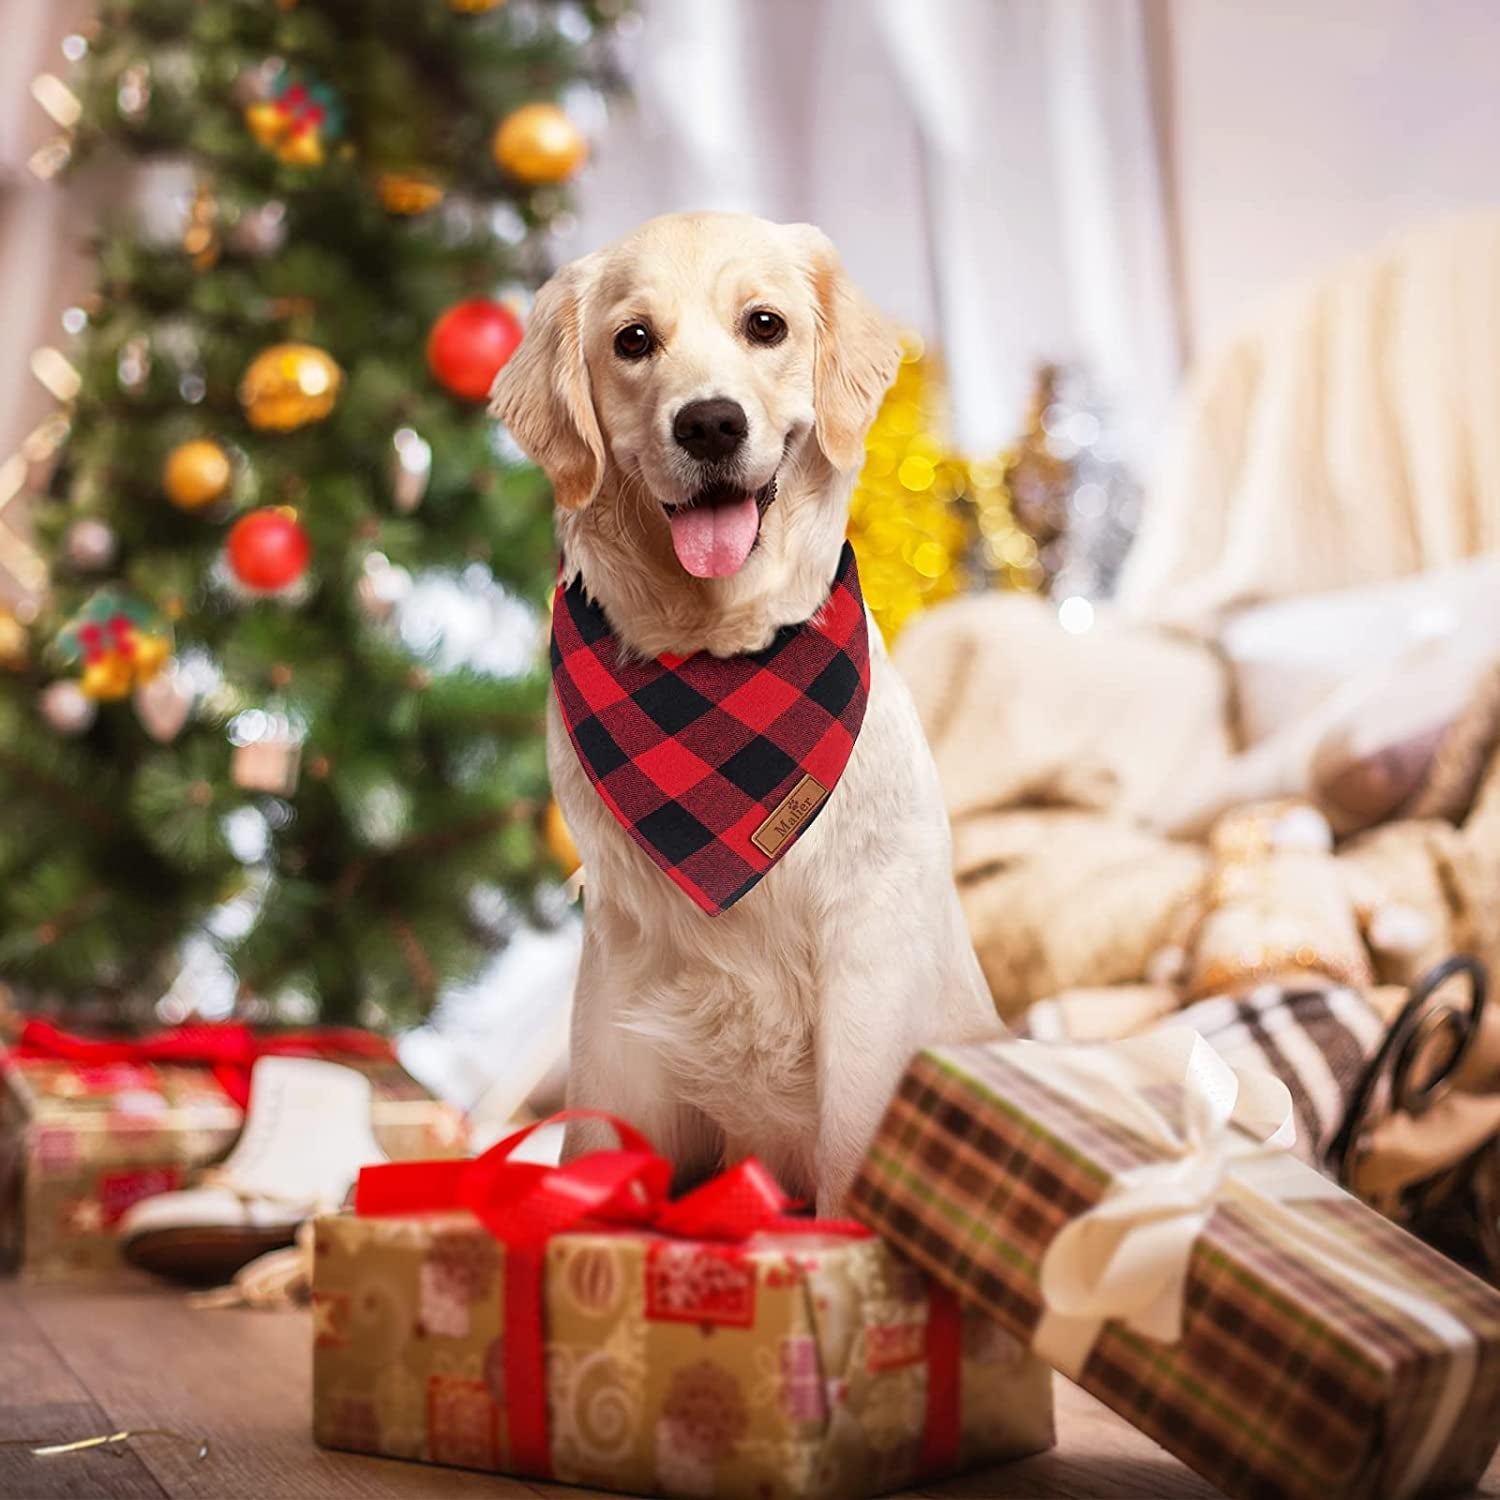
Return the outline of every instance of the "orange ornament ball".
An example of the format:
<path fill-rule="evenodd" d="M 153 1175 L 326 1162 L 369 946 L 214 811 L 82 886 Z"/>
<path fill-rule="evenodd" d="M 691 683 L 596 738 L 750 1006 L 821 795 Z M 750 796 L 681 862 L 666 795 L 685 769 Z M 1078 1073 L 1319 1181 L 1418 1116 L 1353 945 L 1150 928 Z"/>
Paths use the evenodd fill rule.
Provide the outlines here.
<path fill-rule="evenodd" d="M 231 483 L 232 471 L 229 457 L 219 444 L 209 439 L 197 439 L 179 445 L 171 451 L 164 466 L 162 480 L 166 496 L 178 508 L 191 512 L 211 505 L 226 493 Z"/>
<path fill-rule="evenodd" d="M 227 562 L 233 575 L 242 586 L 257 593 L 277 592 L 297 582 L 306 572 L 311 558 L 311 545 L 306 532 L 288 508 L 268 507 L 247 513 L 231 528 L 226 545 Z"/>
<path fill-rule="evenodd" d="M 538 102 L 522 106 L 505 117 L 497 128 L 492 141 L 492 154 L 501 170 L 521 182 L 535 186 L 555 184 L 568 180 L 584 165 L 588 156 L 588 140 L 564 111 L 554 104 Z"/>
<path fill-rule="evenodd" d="M 333 410 L 343 383 L 343 371 L 325 351 L 308 344 L 289 342 L 268 347 L 254 358 L 241 380 L 238 395 L 250 424 L 258 430 L 285 432 L 325 419 Z"/>
<path fill-rule="evenodd" d="M 503 304 L 487 299 L 471 299 L 452 306 L 439 317 L 430 331 L 426 350 L 429 367 L 436 380 L 450 393 L 466 401 L 479 402 L 486 400 L 495 377 L 520 344 L 524 331 L 518 317 Z"/>
<path fill-rule="evenodd" d="M 556 800 L 549 800 L 542 817 L 542 831 L 543 841 L 549 855 L 565 878 L 571 877 L 581 866 L 581 857 Z"/>

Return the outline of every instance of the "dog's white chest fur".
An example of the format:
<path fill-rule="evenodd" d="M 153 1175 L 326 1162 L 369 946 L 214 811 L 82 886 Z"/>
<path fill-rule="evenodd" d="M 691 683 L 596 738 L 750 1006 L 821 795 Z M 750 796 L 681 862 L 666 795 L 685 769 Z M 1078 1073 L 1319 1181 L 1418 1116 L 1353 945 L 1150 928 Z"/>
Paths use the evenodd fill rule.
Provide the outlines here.
<path fill-rule="evenodd" d="M 634 1119 L 691 1176 L 748 1153 L 760 1156 L 795 1194 L 839 1199 L 908 1055 L 926 1042 L 992 1035 L 998 1025 L 967 937 L 951 881 L 949 840 L 934 768 L 905 688 L 891 667 L 872 624 L 872 686 L 865 722 L 845 773 L 824 810 L 787 855 L 735 906 L 716 919 L 700 911 L 638 848 L 590 786 L 554 708 L 549 720 L 549 749 L 554 786 L 586 864 L 586 937 L 574 1019 L 571 1097 Z"/>

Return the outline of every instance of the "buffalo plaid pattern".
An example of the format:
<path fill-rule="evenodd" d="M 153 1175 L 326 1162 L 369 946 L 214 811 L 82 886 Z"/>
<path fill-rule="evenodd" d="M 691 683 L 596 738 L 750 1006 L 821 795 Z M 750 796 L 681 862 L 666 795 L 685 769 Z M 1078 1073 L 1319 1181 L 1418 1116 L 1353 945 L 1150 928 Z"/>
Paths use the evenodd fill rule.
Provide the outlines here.
<path fill-rule="evenodd" d="M 1467 1486 L 1479 1478 L 1500 1436 L 1500 1294 L 1357 1201 L 1343 1197 L 1299 1206 L 1388 1270 L 1391 1282 L 1423 1294 L 1434 1316 L 1423 1321 L 1341 1283 L 1325 1266 L 1234 1207 L 1221 1206 L 1194 1248 L 1180 1342 L 1168 1346 L 1106 1323 L 1081 1372 L 1082 1386 L 1236 1500 L 1369 1500 L 1392 1495 L 1420 1445 L 1440 1419 L 1449 1431 L 1422 1493 Z M 1039 1264 L 1056 1233 L 1099 1200 L 1116 1173 L 1151 1157 L 1145 1142 L 1006 1063 L 1001 1046 L 933 1050 L 916 1057 L 891 1104 L 850 1198 L 854 1214 L 1016 1335 L 1029 1341 L 1042 1314 Z"/>
<path fill-rule="evenodd" d="M 552 679 L 561 714 L 581 764 L 606 805 L 647 856 L 705 912 L 718 916 L 751 890 L 825 807 L 849 759 L 865 713 L 870 681 L 868 628 L 853 550 L 846 542 L 826 605 L 802 625 L 784 627 L 764 651 L 723 659 L 706 653 L 637 661 L 623 651 L 600 607 L 588 598 L 580 578 L 556 590 L 551 643 Z M 825 795 L 770 855 L 754 842 L 755 835 L 809 775 Z"/>

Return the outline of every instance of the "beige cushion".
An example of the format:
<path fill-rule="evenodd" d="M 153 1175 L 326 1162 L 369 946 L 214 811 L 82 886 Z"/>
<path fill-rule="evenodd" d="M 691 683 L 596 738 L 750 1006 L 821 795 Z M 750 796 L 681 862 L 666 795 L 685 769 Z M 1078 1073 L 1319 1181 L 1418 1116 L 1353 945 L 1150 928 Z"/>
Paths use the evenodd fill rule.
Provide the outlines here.
<path fill-rule="evenodd" d="M 1154 825 L 1168 790 L 1206 763 L 1216 763 L 1230 752 L 1224 672 L 1211 649 L 1156 629 L 1113 624 L 1107 614 L 1084 636 L 1063 631 L 1050 604 L 1034 597 L 995 593 L 964 598 L 917 617 L 897 642 L 895 660 L 913 693 L 942 778 L 946 801 L 955 823 L 978 811 L 1022 804 L 1087 808 Z"/>

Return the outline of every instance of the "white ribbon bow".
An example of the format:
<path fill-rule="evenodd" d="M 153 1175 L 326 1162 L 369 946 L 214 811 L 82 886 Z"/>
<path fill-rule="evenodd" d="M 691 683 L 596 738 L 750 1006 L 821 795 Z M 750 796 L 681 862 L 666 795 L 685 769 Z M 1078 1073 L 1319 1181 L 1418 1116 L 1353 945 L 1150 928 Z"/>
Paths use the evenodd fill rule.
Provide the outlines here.
<path fill-rule="evenodd" d="M 1186 1027 L 1170 1027 L 1110 1045 L 1070 1045 L 1029 1042 L 1004 1043 L 997 1051 L 1006 1063 L 1147 1141 L 1160 1157 L 1118 1173 L 1097 1203 L 1057 1233 L 1040 1263 L 1040 1287 L 1045 1310 L 1033 1337 L 1033 1350 L 1063 1373 L 1077 1380 L 1106 1321 L 1116 1321 L 1141 1335 L 1170 1344 L 1181 1338 L 1188 1269 L 1195 1243 L 1221 1202 L 1252 1206 L 1256 1220 L 1316 1258 L 1324 1271 L 1366 1295 L 1375 1295 L 1432 1330 L 1453 1349 L 1450 1373 L 1422 1442 L 1391 1494 L 1414 1494 L 1438 1458 L 1469 1397 L 1477 1352 L 1473 1332 L 1438 1305 L 1390 1280 L 1390 1270 L 1288 1203 L 1346 1197 L 1342 1190 L 1288 1152 L 1296 1137 L 1292 1098 L 1285 1084 L 1267 1071 L 1230 1066 L 1202 1036 Z M 1143 1091 L 1161 1084 L 1181 1088 L 1180 1127 L 1154 1106 Z"/>
<path fill-rule="evenodd" d="M 1277 1159 L 1296 1141 L 1292 1097 L 1283 1082 L 1267 1072 L 1231 1068 L 1199 1033 L 1175 1027 L 1106 1048 L 1055 1048 L 1023 1043 L 1007 1052 L 1007 1059 L 1145 1139 L 1162 1157 L 1118 1174 L 1097 1205 L 1064 1228 L 1052 1242 L 1041 1266 L 1041 1290 L 1046 1307 L 1061 1319 L 1118 1319 L 1151 1338 L 1174 1343 L 1180 1336 L 1183 1299 L 1192 1248 L 1227 1189 L 1229 1178 L 1253 1162 Z M 1180 1083 L 1183 1091 L 1181 1132 L 1140 1091 L 1151 1083 Z"/>

